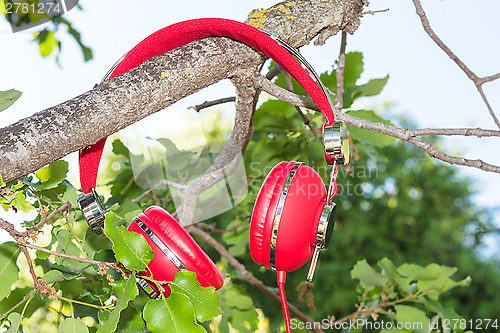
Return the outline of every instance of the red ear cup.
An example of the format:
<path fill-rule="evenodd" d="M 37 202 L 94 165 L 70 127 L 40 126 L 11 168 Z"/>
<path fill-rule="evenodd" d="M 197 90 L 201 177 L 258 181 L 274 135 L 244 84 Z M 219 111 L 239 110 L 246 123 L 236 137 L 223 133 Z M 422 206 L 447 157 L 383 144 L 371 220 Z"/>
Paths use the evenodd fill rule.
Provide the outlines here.
<path fill-rule="evenodd" d="M 276 271 L 293 271 L 305 264 L 311 257 L 314 251 L 319 220 L 326 201 L 326 189 L 321 177 L 311 168 L 301 163 L 293 162 L 282 162 L 275 166 L 269 174 L 263 184 L 257 197 L 252 216 L 250 230 L 250 249 L 253 260 L 258 264 Z"/>
<path fill-rule="evenodd" d="M 144 235 L 154 252 L 154 257 L 148 266 L 152 273 L 155 280 L 162 281 L 173 281 L 175 273 L 182 269 L 186 269 L 195 272 L 199 283 L 204 287 L 212 286 L 218 289 L 222 287 L 223 283 L 223 278 L 221 272 L 209 257 L 199 246 L 184 228 L 166 211 L 160 207 L 152 206 L 147 209 L 143 214 L 141 214 L 129 225 L 128 230 Z M 167 297 L 171 294 L 168 286 L 164 286 L 165 289 L 164 296 Z M 156 287 L 151 284 L 154 290 L 157 291 Z M 149 275 L 148 271 L 143 274 Z"/>

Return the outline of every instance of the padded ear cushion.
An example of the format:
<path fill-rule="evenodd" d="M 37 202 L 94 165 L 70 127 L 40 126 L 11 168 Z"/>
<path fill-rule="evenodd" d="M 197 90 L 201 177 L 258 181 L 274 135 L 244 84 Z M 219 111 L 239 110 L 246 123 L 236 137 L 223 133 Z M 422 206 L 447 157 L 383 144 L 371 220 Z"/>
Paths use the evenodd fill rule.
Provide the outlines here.
<path fill-rule="evenodd" d="M 179 223 L 170 214 L 160 207 L 154 206 L 148 208 L 144 214 L 139 214 L 138 217 L 173 254 L 184 266 L 187 270 L 195 272 L 199 283 L 204 287 L 212 286 L 218 289 L 223 286 L 223 278 L 221 272 L 213 262 Z M 155 254 L 153 259 L 148 266 L 156 280 L 163 281 L 172 281 L 179 269 L 148 235 L 134 222 L 129 225 L 128 230 L 141 234 L 145 237 Z M 164 295 L 167 298 L 170 294 L 170 288 L 164 286 L 165 290 Z M 155 285 L 149 283 L 154 290 L 158 291 Z M 140 272 L 148 277 L 150 272 Z"/>
<path fill-rule="evenodd" d="M 143 213 L 151 222 L 143 221 L 153 232 L 174 254 L 189 271 L 196 272 L 199 283 L 204 287 L 212 286 L 219 290 L 223 284 L 223 278 L 221 272 L 214 263 L 200 247 L 186 230 L 181 226 L 179 222 L 175 219 L 166 211 L 162 208 L 157 206 L 151 206 Z"/>
<path fill-rule="evenodd" d="M 276 270 L 289 272 L 297 269 L 306 264 L 313 254 L 316 241 L 316 237 L 320 216 L 326 201 L 326 191 L 325 186 L 321 178 L 316 171 L 306 165 L 302 165 L 297 170 L 289 187 L 283 207 L 277 236 L 276 247 L 275 262 Z"/>
<path fill-rule="evenodd" d="M 293 161 L 289 162 L 281 162 L 273 168 L 266 178 L 258 194 L 254 207 L 251 219 L 250 232 L 250 243 L 249 241 L 251 255 L 253 259 L 257 264 L 270 269 L 270 247 L 271 235 L 274 222 L 274 218 L 279 200 L 286 180 L 291 169 L 296 162 Z"/>
<path fill-rule="evenodd" d="M 301 165 L 296 171 L 289 186 L 283 206 L 276 240 L 275 267 L 277 271 L 293 271 L 305 264 L 311 257 L 314 251 L 315 239 L 320 215 L 326 200 L 326 191 L 322 179 L 313 169 L 305 165 Z M 270 269 L 270 249 L 273 226 L 278 204 L 290 171 L 297 162 L 281 162 L 273 168 L 265 180 L 257 198 L 252 216 L 250 230 L 250 249 L 253 260 L 258 264 Z"/>

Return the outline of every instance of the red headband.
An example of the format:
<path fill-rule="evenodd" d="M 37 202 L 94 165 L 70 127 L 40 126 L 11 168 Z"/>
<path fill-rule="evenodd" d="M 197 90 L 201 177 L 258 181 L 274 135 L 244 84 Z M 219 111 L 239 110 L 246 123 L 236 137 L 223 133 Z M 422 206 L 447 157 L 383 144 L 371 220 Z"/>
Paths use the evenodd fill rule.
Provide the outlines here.
<path fill-rule="evenodd" d="M 274 39 L 255 27 L 237 21 L 217 18 L 204 18 L 185 21 L 174 24 L 157 31 L 145 38 L 128 53 L 112 72 L 109 78 L 123 74 L 155 56 L 159 55 L 196 40 L 208 37 L 228 37 L 241 42 L 263 53 L 271 58 L 292 76 L 310 95 L 327 120 L 327 125 L 334 124 L 334 114 L 330 102 L 318 85 L 294 57 Z M 83 193 L 89 193 L 96 185 L 96 181 L 99 164 L 106 137 L 93 145 L 80 151 L 80 180 Z"/>

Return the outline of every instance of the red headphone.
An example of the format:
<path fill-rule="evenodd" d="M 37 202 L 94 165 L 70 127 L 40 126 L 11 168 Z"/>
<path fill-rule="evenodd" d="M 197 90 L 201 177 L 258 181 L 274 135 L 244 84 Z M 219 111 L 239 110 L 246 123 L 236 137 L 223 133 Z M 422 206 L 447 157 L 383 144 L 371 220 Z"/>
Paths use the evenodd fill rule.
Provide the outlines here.
<path fill-rule="evenodd" d="M 327 120 L 323 130 L 323 138 L 327 163 L 334 166 L 328 192 L 320 176 L 311 168 L 300 162 L 282 162 L 275 166 L 265 180 L 256 200 L 250 227 L 250 253 L 256 263 L 278 272 L 278 281 L 287 328 L 287 332 L 291 332 L 286 299 L 284 293 L 285 272 L 296 270 L 313 257 L 307 280 L 311 280 L 319 251 L 325 250 L 334 225 L 335 205 L 331 200 L 336 194 L 336 177 L 338 166 L 346 165 L 349 161 L 345 129 L 341 123 L 335 123 L 332 105 L 327 92 L 313 69 L 297 51 L 275 36 L 240 22 L 224 19 L 207 18 L 185 21 L 168 26 L 148 36 L 130 51 L 111 72 L 109 79 L 122 74 L 155 56 L 199 39 L 214 36 L 228 37 L 246 44 L 270 57 L 299 82 L 313 99 Z M 155 280 L 166 281 L 173 280 L 174 274 L 183 268 L 196 272 L 198 281 L 203 286 L 212 286 L 219 290 L 223 283 L 222 275 L 216 266 L 178 222 L 168 212 L 154 205 L 135 218 L 127 229 L 142 234 L 151 246 L 155 255 L 149 266 Z M 94 232 L 101 234 L 106 211 L 95 190 L 99 163 L 106 138 L 80 151 L 80 178 L 83 194 L 78 199 L 83 215 Z M 156 286 L 143 279 L 138 279 L 138 284 L 152 297 L 161 296 Z M 167 286 L 163 296 L 168 297 L 170 292 Z M 301 63 L 309 70 L 302 68 Z"/>

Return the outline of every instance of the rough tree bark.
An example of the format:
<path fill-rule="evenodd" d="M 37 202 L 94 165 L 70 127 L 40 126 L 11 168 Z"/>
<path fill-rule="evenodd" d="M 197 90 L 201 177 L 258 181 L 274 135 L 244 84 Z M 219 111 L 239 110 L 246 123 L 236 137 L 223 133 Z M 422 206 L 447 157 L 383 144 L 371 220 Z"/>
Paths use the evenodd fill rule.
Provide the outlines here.
<path fill-rule="evenodd" d="M 70 153 L 90 145 L 151 114 L 158 111 L 199 90 L 221 80 L 234 77 L 241 70 L 255 70 L 266 60 L 263 56 L 247 46 L 227 38 L 206 38 L 189 44 L 153 58 L 125 74 L 106 81 L 95 88 L 63 103 L 37 113 L 0 130 L 0 173 L 7 182 L 28 174 Z M 265 30 L 279 33 L 280 37 L 295 47 L 306 45 L 317 36 L 314 44 L 322 44 L 329 37 L 341 30 L 353 33 L 359 25 L 365 0 L 312 0 L 308 1 L 294 0 L 276 4 L 269 9 L 253 10 L 246 22 Z"/>

